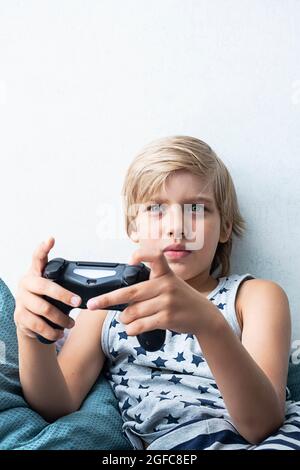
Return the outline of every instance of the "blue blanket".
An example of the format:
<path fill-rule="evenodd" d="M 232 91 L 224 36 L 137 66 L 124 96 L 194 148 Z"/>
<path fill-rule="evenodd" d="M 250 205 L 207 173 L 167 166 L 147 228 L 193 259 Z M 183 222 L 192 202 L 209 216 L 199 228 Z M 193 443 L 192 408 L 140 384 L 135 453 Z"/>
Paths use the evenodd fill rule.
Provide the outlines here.
<path fill-rule="evenodd" d="M 5 283 L 0 278 L 0 450 L 40 450 L 83 449 L 96 450 L 131 449 L 131 446 L 121 431 L 122 421 L 117 402 L 112 390 L 106 378 L 101 374 L 82 405 L 79 411 L 73 413 L 63 417 L 52 423 L 46 421 L 28 406 L 23 396 L 19 378 L 17 340 L 13 314 L 15 306 L 14 298 Z"/>
<path fill-rule="evenodd" d="M 122 420 L 116 399 L 105 376 L 101 374 L 82 405 L 79 411 L 63 417 L 52 423 L 46 421 L 28 406 L 23 396 L 19 378 L 18 365 L 18 354 L 16 332 L 13 317 L 15 305 L 14 298 L 5 283 L 0 278 L 0 450 L 56 450 L 67 449 L 112 450 L 116 449 L 124 450 L 133 448 L 121 432 Z M 292 400 L 300 400 L 300 364 L 296 365 L 290 364 L 288 383 Z M 171 440 L 172 444 L 170 448 L 176 448 L 176 440 L 175 435 L 179 429 L 175 429 Z M 290 419 L 295 418 L 295 414 L 291 413 Z M 193 448 L 189 442 L 186 448 Z M 164 438 L 169 439 L 169 435 Z"/>

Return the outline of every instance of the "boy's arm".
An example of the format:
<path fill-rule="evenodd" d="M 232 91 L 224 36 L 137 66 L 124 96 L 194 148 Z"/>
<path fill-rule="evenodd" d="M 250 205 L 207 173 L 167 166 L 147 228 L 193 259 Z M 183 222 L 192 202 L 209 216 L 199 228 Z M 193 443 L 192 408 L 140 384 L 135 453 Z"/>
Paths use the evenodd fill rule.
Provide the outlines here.
<path fill-rule="evenodd" d="M 76 319 L 76 323 L 70 332 L 60 352 L 57 357 L 59 365 L 71 396 L 73 411 L 79 410 L 82 402 L 95 382 L 101 371 L 105 360 L 101 345 L 101 341 L 102 327 L 107 314 L 107 310 L 96 310 L 92 311 L 82 309 Z"/>
<path fill-rule="evenodd" d="M 23 392 L 28 404 L 48 421 L 53 421 L 62 416 L 78 410 L 83 400 L 96 380 L 101 371 L 105 359 L 101 346 L 101 336 L 102 326 L 107 312 L 103 310 L 92 311 L 82 310 L 77 317 L 75 325 L 70 332 L 68 337 L 59 354 L 56 354 L 55 343 L 46 345 L 41 343 L 36 339 L 24 335 L 17 329 L 19 352 L 19 369 Z"/>
<path fill-rule="evenodd" d="M 48 421 L 53 421 L 61 416 L 72 412 L 73 408 L 71 397 L 68 388 L 61 370 L 58 364 L 55 346 L 55 343 L 47 345 L 41 343 L 34 337 L 29 337 L 17 328 L 19 364 L 19 373 L 23 394 L 29 405 Z"/>
<path fill-rule="evenodd" d="M 285 415 L 286 390 L 291 342 L 291 321 L 288 297 L 280 286 L 271 281 L 259 279 L 253 279 L 242 284 L 240 296 L 241 300 L 241 313 L 243 326 L 242 331 L 242 343 L 255 361 L 269 378 L 279 399 L 283 416 Z"/>
<path fill-rule="evenodd" d="M 288 360 L 290 348 L 291 325 L 288 299 L 283 289 L 274 282 L 261 279 L 253 279 L 243 283 L 240 288 L 239 304 L 242 312 L 243 329 L 241 343 L 220 312 L 211 312 L 211 316 L 214 320 L 211 330 L 199 331 L 196 335 L 204 355 L 217 383 L 227 408 L 235 426 L 241 435 L 254 444 L 260 442 L 266 437 L 279 428 L 283 422 L 285 413 L 285 390 L 288 367 Z"/>

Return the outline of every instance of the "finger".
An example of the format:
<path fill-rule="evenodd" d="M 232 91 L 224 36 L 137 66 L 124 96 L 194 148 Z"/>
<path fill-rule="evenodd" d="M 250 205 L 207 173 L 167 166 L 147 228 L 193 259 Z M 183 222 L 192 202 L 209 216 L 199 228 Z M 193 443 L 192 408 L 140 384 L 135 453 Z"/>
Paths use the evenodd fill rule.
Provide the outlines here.
<path fill-rule="evenodd" d="M 153 314 L 150 316 L 144 318 L 140 318 L 132 322 L 125 327 L 126 333 L 130 336 L 138 335 L 145 332 L 150 331 L 157 329 L 165 329 L 163 321 L 163 316 L 161 312 L 156 312 L 158 313 Z"/>
<path fill-rule="evenodd" d="M 135 302 L 138 302 L 152 298 L 160 294 L 162 290 L 162 284 L 160 280 L 156 279 L 149 282 L 149 280 L 141 282 L 131 286 L 121 288 L 113 291 L 90 299 L 87 303 L 87 308 L 91 310 L 100 309 L 105 309 L 111 306 Z"/>
<path fill-rule="evenodd" d="M 159 297 L 141 302 L 133 303 L 133 304 L 124 309 L 119 318 L 123 324 L 128 324 L 138 319 L 153 315 L 157 312 L 157 307 L 159 304 L 161 308 L 161 302 Z"/>
<path fill-rule="evenodd" d="M 39 315 L 48 319 L 59 326 L 63 327 L 68 329 L 73 327 L 75 323 L 73 319 L 63 313 L 57 308 L 45 300 L 41 297 L 28 291 L 25 291 L 22 296 L 22 301 L 25 308 L 37 315 Z"/>
<path fill-rule="evenodd" d="M 19 325 L 18 323 L 17 332 L 21 332 L 22 334 L 27 336 L 31 338 L 36 338 L 36 333 L 30 329 L 24 326 L 25 325 Z"/>
<path fill-rule="evenodd" d="M 29 330 L 36 336 L 36 333 L 47 339 L 51 341 L 56 341 L 61 338 L 64 334 L 62 330 L 57 330 L 48 325 L 47 322 L 37 315 L 27 309 L 25 309 L 19 317 L 19 323 L 18 327 Z"/>
<path fill-rule="evenodd" d="M 14 321 L 16 326 L 16 330 L 17 334 L 20 332 L 24 335 L 28 336 L 32 338 L 36 338 L 36 334 L 30 329 L 24 326 L 24 324 L 21 324 L 19 321 L 19 315 L 18 318 L 14 318 Z M 22 312 L 25 314 L 27 314 L 27 309 L 24 308 Z"/>
<path fill-rule="evenodd" d="M 24 288 L 29 291 L 35 294 L 41 295 L 45 295 L 52 298 L 62 302 L 74 308 L 80 306 L 82 301 L 80 297 L 66 289 L 54 282 L 50 280 L 39 277 L 33 276 L 25 276 L 23 283 Z"/>
<path fill-rule="evenodd" d="M 41 243 L 36 249 L 33 254 L 32 258 L 31 271 L 39 275 L 41 275 L 44 268 L 48 261 L 48 255 L 50 251 L 53 247 L 55 243 L 55 238 L 51 237 L 46 241 Z"/>
<path fill-rule="evenodd" d="M 131 260 L 129 264 L 137 264 L 141 262 L 150 262 L 151 266 L 150 279 L 157 278 L 169 273 L 173 272 L 170 267 L 164 254 L 162 250 L 154 251 L 152 252 L 148 250 L 143 249 L 139 249 L 134 252 L 131 256 Z"/>
<path fill-rule="evenodd" d="M 25 334 L 31 338 L 36 338 L 36 333 L 35 333 L 31 330 L 27 328 L 21 326 L 21 327 L 18 328 Z"/>

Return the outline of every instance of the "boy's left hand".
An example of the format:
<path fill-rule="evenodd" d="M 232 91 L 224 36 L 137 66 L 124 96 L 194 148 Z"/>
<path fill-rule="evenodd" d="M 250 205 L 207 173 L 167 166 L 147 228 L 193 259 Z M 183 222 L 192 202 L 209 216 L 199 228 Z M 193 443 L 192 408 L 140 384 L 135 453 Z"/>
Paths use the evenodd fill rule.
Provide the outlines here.
<path fill-rule="evenodd" d="M 212 308 L 216 308 L 208 299 L 177 276 L 170 268 L 163 252 L 150 254 L 144 250 L 140 249 L 133 253 L 130 264 L 137 264 L 143 261 L 150 262 L 151 266 L 150 279 L 139 283 L 104 294 L 89 300 L 87 306 L 89 310 L 102 309 L 107 309 L 111 306 L 125 303 L 130 305 L 120 314 L 120 319 L 126 326 L 127 335 L 136 335 L 156 329 L 166 329 L 181 333 L 189 333 L 196 334 L 201 329 L 206 327 Z"/>

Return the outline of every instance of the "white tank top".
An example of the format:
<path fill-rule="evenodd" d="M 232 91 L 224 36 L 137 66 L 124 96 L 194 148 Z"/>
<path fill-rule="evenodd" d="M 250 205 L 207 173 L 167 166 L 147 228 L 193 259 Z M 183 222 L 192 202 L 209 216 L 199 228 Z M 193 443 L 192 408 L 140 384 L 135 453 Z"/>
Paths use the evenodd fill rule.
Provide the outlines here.
<path fill-rule="evenodd" d="M 124 421 L 123 431 L 135 449 L 143 449 L 141 438 L 149 443 L 176 426 L 193 419 L 206 419 L 210 417 L 229 417 L 228 413 L 213 376 L 203 355 L 197 339 L 191 334 L 182 334 L 167 330 L 165 344 L 160 350 L 152 352 L 145 351 L 140 345 L 136 336 L 127 336 L 125 328 L 119 318 L 121 312 L 110 310 L 103 324 L 102 334 L 101 338 L 103 351 L 107 358 L 104 371 L 111 385 L 118 400 L 121 414 Z M 205 297 L 217 306 L 237 336 L 241 339 L 241 331 L 237 318 L 235 307 L 235 302 L 238 289 L 242 282 L 255 277 L 248 273 L 243 275 L 233 274 L 227 277 L 218 278 L 218 286 Z"/>

